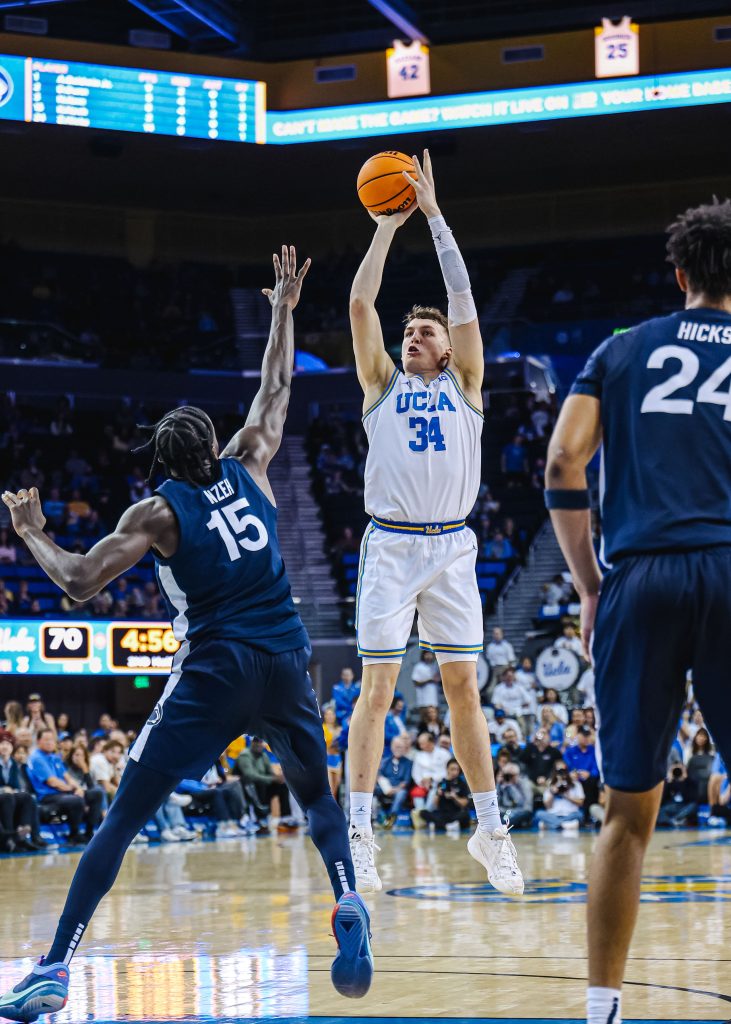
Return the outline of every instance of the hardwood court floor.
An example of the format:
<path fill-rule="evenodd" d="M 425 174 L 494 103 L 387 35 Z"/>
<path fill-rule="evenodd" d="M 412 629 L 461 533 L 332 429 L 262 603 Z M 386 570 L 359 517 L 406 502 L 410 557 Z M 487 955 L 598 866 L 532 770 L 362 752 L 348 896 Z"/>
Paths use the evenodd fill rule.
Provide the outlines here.
<path fill-rule="evenodd" d="M 355 1002 L 337 996 L 329 984 L 329 966 L 335 949 L 328 922 L 333 899 L 310 839 L 300 836 L 131 849 L 114 890 L 101 905 L 74 962 L 70 1003 L 55 1021 L 235 1021 L 254 1018 L 325 1019 L 384 1019 L 581 1020 L 583 1011 L 586 965 L 584 950 L 585 882 L 593 835 L 520 834 L 515 837 L 527 885 L 523 900 L 504 899 L 486 884 L 481 868 L 466 854 L 465 839 L 420 835 L 381 835 L 379 862 L 385 891 L 370 898 L 378 973 L 369 997 Z M 718 1021 L 731 1018 L 731 840 L 716 832 L 656 834 L 647 862 L 640 919 L 629 967 L 624 1006 L 625 1020 Z M 0 859 L 0 990 L 8 989 L 47 948 L 78 854 Z"/>

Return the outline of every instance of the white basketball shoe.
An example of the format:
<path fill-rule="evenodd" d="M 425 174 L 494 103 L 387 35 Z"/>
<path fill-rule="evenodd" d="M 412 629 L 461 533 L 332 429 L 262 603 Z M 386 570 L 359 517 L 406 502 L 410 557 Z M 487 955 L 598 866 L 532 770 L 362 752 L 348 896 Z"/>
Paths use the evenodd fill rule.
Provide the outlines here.
<path fill-rule="evenodd" d="M 359 893 L 380 891 L 383 887 L 375 865 L 374 851 L 380 849 L 374 842 L 372 829 L 357 828 L 351 825 L 349 831 L 349 838 L 351 854 L 353 862 L 357 889 Z"/>
<path fill-rule="evenodd" d="M 489 883 L 501 893 L 513 896 L 523 895 L 524 889 L 524 881 L 517 862 L 517 854 L 507 826 L 502 825 L 491 832 L 483 831 L 478 828 L 468 842 L 467 847 L 471 856 L 486 868 Z"/>

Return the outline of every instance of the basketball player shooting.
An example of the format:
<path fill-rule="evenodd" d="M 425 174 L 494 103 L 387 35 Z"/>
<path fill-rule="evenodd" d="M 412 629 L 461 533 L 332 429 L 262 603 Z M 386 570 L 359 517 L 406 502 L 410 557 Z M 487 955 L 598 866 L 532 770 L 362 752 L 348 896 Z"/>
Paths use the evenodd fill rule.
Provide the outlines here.
<path fill-rule="evenodd" d="M 281 259 L 274 255 L 275 287 L 264 291 L 272 306 L 271 330 L 263 362 L 261 386 L 244 424 L 221 453 L 211 420 L 202 410 L 186 406 L 167 413 L 150 431 L 154 455 L 149 478 L 161 471 L 167 478 L 154 495 L 125 511 L 115 531 L 83 555 L 64 552 L 43 530 L 45 522 L 37 489 L 2 494 L 15 528 L 48 576 L 74 600 L 88 600 L 152 550 L 158 579 L 180 647 L 162 697 L 138 737 L 109 812 L 79 862 L 50 951 L 16 987 L 0 999 L 0 1017 L 26 1022 L 64 1007 L 68 994 L 70 961 L 97 906 L 113 884 L 128 846 L 183 778 L 200 779 L 230 743 L 244 733 L 265 737 L 282 765 L 286 780 L 308 817 L 311 836 L 326 866 L 337 901 L 331 922 L 339 949 L 331 970 L 332 983 L 343 996 L 360 997 L 369 989 L 373 970 L 367 909 L 356 893 L 345 818 L 330 791 L 322 723 L 307 669 L 311 652 L 308 637 L 294 605 L 277 538 L 274 499 L 266 469 L 280 446 L 290 394 L 294 360 L 293 315 L 310 260 L 297 272 L 295 247 L 283 247 Z"/>
<path fill-rule="evenodd" d="M 498 809 L 487 724 L 479 702 L 476 662 L 483 645 L 483 618 L 475 571 L 477 542 L 465 521 L 476 500 L 480 479 L 484 356 L 477 315 L 464 260 L 437 204 L 430 156 L 425 150 L 423 169 L 413 157 L 414 176 L 403 172 L 417 199 L 407 209 L 385 217 L 370 213 L 377 225 L 374 239 L 354 279 L 349 305 L 358 377 L 364 392 L 363 421 L 369 444 L 365 476 L 365 506 L 372 518 L 361 544 L 356 616 L 358 651 L 363 660 L 363 686 L 350 723 L 350 841 L 359 889 L 367 892 L 382 889 L 375 863 L 371 816 L 372 796 L 383 751 L 384 723 L 416 613 L 421 647 L 436 653 L 451 717 L 454 751 L 471 788 L 478 819 L 477 830 L 468 842 L 468 851 L 487 869 L 488 879 L 497 890 L 510 895 L 523 894 L 523 883 L 514 847 Z M 387 354 L 376 306 L 385 262 L 395 234 L 418 206 L 427 218 L 448 294 L 448 317 L 435 308 L 415 305 L 406 316 L 402 347 L 402 372 Z"/>

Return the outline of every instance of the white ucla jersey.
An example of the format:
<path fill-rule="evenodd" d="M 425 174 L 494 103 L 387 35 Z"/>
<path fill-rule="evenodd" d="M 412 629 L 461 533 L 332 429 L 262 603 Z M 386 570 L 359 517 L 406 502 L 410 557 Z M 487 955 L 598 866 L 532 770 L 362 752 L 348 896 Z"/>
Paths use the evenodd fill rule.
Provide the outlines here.
<path fill-rule="evenodd" d="M 365 473 L 365 508 L 370 515 L 397 522 L 418 523 L 442 523 L 465 519 L 475 505 L 480 483 L 482 411 L 470 403 L 452 371 L 446 369 L 428 385 L 418 375 L 408 376 L 396 369 L 383 395 L 365 413 L 363 420 L 369 444 Z"/>

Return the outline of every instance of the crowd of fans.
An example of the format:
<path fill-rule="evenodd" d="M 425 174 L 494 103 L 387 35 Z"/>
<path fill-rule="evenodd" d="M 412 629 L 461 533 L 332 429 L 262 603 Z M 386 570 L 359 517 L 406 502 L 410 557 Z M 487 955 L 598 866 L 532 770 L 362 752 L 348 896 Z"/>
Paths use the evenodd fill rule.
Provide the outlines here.
<path fill-rule="evenodd" d="M 39 694 L 31 694 L 25 708 L 12 700 L 4 706 L 4 720 L 0 733 L 0 852 L 32 852 L 60 845 L 76 846 L 88 843 L 115 797 L 136 733 L 123 731 L 109 714 L 102 714 L 95 729 L 74 728 L 67 714 L 61 712 L 56 718 L 46 710 Z M 299 808 L 292 804 L 279 762 L 259 737 L 242 737 L 229 747 L 201 779 L 183 779 L 154 816 L 154 828 L 146 827 L 134 841 L 141 843 L 150 842 L 150 835 L 165 843 L 192 841 L 206 833 L 215 838 L 269 834 L 274 827 L 278 832 L 295 832 L 305 823 Z M 46 829 L 50 825 L 64 825 L 64 829 Z"/>
<path fill-rule="evenodd" d="M 569 831 L 598 826 L 603 819 L 605 799 L 596 744 L 596 722 L 592 688 L 575 686 L 563 693 L 539 685 L 530 657 L 517 661 L 512 646 L 497 627 L 478 666 L 478 685 L 482 686 L 483 710 L 488 724 L 500 806 L 513 827 Z M 386 829 L 400 821 L 408 825 L 407 812 L 413 827 L 455 831 L 470 827 L 470 791 L 453 753 L 449 716 L 441 690 L 439 667 L 432 652 L 424 651 L 410 673 L 415 693 L 413 708 L 407 709 L 403 695 L 397 691 L 385 722 L 384 751 L 375 792 L 376 819 Z M 657 827 L 708 824 L 719 827 L 731 823 L 731 790 L 726 769 L 715 749 L 690 689 L 668 765 Z M 352 670 L 344 668 L 325 709 L 335 727 L 328 750 L 340 758 L 340 779 L 352 711 L 361 690 Z M 580 655 L 581 643 L 573 624 L 567 622 L 556 644 Z"/>

